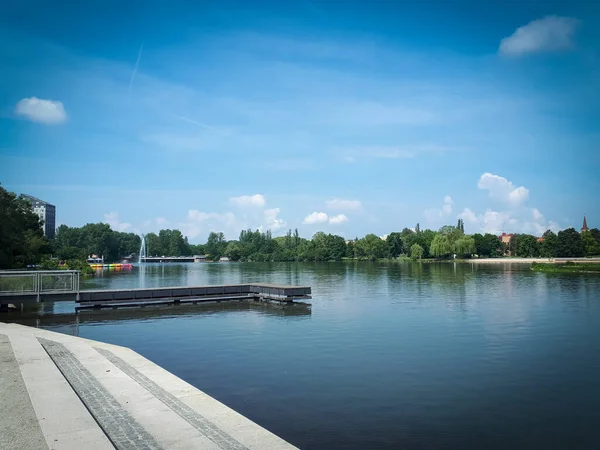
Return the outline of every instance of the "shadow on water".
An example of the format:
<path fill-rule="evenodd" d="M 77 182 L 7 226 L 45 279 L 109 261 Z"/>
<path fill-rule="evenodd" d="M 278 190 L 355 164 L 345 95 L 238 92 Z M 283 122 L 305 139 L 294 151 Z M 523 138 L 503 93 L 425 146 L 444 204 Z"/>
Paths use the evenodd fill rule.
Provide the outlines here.
<path fill-rule="evenodd" d="M 51 329 L 67 325 L 74 329 L 78 329 L 78 325 L 90 325 L 132 321 L 138 322 L 185 317 L 191 318 L 201 316 L 231 314 L 243 313 L 250 311 L 262 315 L 285 317 L 287 319 L 311 317 L 311 308 L 309 304 L 298 302 L 287 305 L 283 305 L 267 303 L 241 302 L 235 302 L 208 303 L 195 305 L 174 305 L 150 306 L 144 307 L 95 310 L 82 310 L 76 313 L 53 314 L 53 304 L 48 303 L 42 304 L 38 307 L 28 308 L 23 311 L 13 311 L 3 314 L 2 319 L 5 321 L 24 325 Z M 68 334 L 80 335 L 78 332 L 68 332 Z M 67 332 L 61 329 L 56 331 Z"/>

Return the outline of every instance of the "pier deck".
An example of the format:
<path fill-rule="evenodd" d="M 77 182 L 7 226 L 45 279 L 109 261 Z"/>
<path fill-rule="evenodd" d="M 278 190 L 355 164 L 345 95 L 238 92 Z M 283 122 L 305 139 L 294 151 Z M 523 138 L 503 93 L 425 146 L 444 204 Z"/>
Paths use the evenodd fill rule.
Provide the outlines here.
<path fill-rule="evenodd" d="M 122 347 L 25 326 L 0 323 L 0 449 L 13 450 L 29 448 L 75 450 L 84 449 L 212 449 L 257 450 L 294 449 L 295 447 L 128 348 Z"/>
<path fill-rule="evenodd" d="M 138 306 L 156 304 L 218 302 L 236 300 L 240 301 L 249 300 L 285 303 L 311 298 L 311 288 L 306 286 L 291 286 L 255 283 L 229 285 L 203 286 L 157 287 L 149 288 L 96 290 L 79 290 L 79 280 L 68 285 L 68 289 L 60 290 L 54 289 L 44 290 L 39 288 L 40 283 L 30 290 L 0 291 L 0 304 L 12 303 L 17 304 L 24 304 L 44 302 L 73 301 L 78 303 L 77 308 L 92 308 Z"/>

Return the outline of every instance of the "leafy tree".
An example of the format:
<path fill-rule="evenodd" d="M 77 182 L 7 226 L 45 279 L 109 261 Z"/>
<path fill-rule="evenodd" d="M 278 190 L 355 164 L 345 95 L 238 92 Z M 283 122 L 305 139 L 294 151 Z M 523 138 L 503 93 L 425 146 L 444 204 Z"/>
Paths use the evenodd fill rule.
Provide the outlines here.
<path fill-rule="evenodd" d="M 403 249 L 403 243 L 401 234 L 396 232 L 391 232 L 388 236 L 386 241 L 388 248 L 389 253 L 392 258 L 396 258 L 402 253 Z"/>
<path fill-rule="evenodd" d="M 358 257 L 371 260 L 375 260 L 379 258 L 383 258 L 387 256 L 388 250 L 386 242 L 376 235 L 374 234 L 367 234 L 364 238 L 360 239 L 356 243 L 356 252 Z"/>
<path fill-rule="evenodd" d="M 434 238 L 431 244 L 430 251 L 430 255 L 437 257 L 446 257 L 452 254 L 454 246 L 447 234 L 438 233 Z"/>
<path fill-rule="evenodd" d="M 556 257 L 557 249 L 558 239 L 556 234 L 550 230 L 547 230 L 543 235 L 543 240 L 540 245 L 541 255 L 548 258 Z"/>
<path fill-rule="evenodd" d="M 463 219 L 458 218 L 457 226 L 456 228 L 463 233 L 464 233 L 464 223 Z"/>
<path fill-rule="evenodd" d="M 420 225 L 418 222 L 415 227 L 415 233 L 418 233 L 416 234 L 420 233 Z"/>
<path fill-rule="evenodd" d="M 592 228 L 594 229 L 590 229 L 589 231 L 592 236 L 598 244 L 599 246 L 600 244 L 600 229 L 596 228 Z"/>
<path fill-rule="evenodd" d="M 50 249 L 48 242 L 43 234 L 42 223 L 28 201 L 17 197 L 15 193 L 9 192 L 0 185 L 0 268 L 4 269 L 24 267 L 29 264 L 39 263 L 43 254 L 48 253 Z"/>
<path fill-rule="evenodd" d="M 415 243 L 411 247 L 411 258 L 415 260 L 418 259 L 420 260 L 423 256 L 424 252 L 424 249 L 420 245 Z"/>
<path fill-rule="evenodd" d="M 454 244 L 454 250 L 456 254 L 464 256 L 471 255 L 476 252 L 475 241 L 473 237 L 463 236 L 458 239 Z"/>
<path fill-rule="evenodd" d="M 573 228 L 569 228 L 558 232 L 557 238 L 556 255 L 559 257 L 580 257 L 585 256 L 585 248 L 580 233 Z"/>
<path fill-rule="evenodd" d="M 596 256 L 600 255 L 600 246 L 593 236 L 589 230 L 585 232 L 581 233 L 581 237 L 585 250 L 586 256 Z"/>
<path fill-rule="evenodd" d="M 227 246 L 227 241 L 225 240 L 224 233 L 220 232 L 210 232 L 205 246 L 208 253 L 214 260 L 220 259 L 224 254 L 225 249 Z"/>
<path fill-rule="evenodd" d="M 516 234 L 511 238 L 510 245 L 511 253 L 513 256 L 526 257 L 536 257 L 540 255 L 540 246 L 538 242 L 536 237 L 531 235 L 525 234 Z"/>
<path fill-rule="evenodd" d="M 238 242 L 234 241 L 229 241 L 225 250 L 224 255 L 229 258 L 233 261 L 238 261 L 240 260 L 242 256 L 242 252 Z"/>

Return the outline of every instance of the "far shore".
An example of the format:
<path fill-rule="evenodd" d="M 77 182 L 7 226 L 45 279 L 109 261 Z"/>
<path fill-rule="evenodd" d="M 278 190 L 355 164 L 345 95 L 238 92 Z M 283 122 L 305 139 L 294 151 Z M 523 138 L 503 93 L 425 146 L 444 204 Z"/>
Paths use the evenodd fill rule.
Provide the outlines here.
<path fill-rule="evenodd" d="M 480 258 L 467 260 L 470 262 L 475 263 L 494 263 L 498 264 L 498 263 L 502 264 L 507 263 L 521 263 L 519 264 L 528 263 L 538 262 L 545 263 L 551 263 L 555 260 L 548 258 L 522 258 L 516 257 L 512 258 L 508 257 L 509 258 Z"/>

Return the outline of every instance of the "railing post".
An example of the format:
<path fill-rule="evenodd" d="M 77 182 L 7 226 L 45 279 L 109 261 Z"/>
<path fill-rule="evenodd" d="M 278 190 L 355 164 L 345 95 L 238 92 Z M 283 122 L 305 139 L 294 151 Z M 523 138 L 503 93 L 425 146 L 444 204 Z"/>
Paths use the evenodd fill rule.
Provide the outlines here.
<path fill-rule="evenodd" d="M 38 271 L 36 274 L 36 302 L 39 303 L 40 303 L 41 299 L 40 297 L 42 286 L 42 282 L 41 275 Z"/>
<path fill-rule="evenodd" d="M 79 287 L 80 281 L 80 273 L 78 270 L 75 275 L 75 273 L 73 274 L 74 278 L 74 282 L 76 283 L 76 301 L 79 301 L 80 299 Z M 76 279 L 75 277 L 76 274 Z"/>

